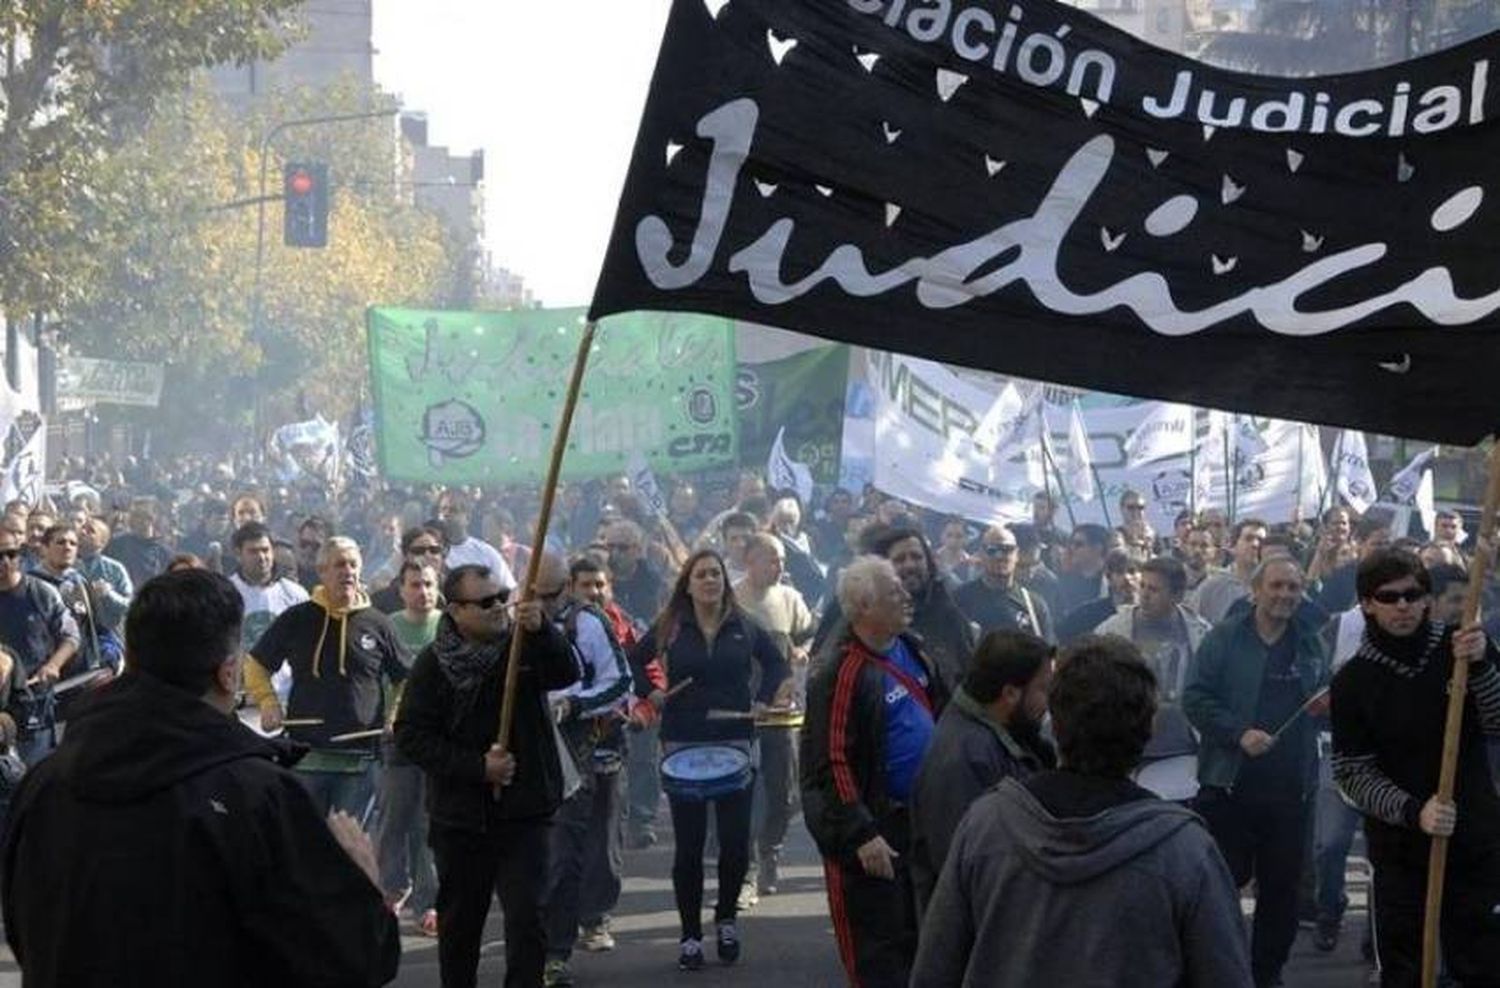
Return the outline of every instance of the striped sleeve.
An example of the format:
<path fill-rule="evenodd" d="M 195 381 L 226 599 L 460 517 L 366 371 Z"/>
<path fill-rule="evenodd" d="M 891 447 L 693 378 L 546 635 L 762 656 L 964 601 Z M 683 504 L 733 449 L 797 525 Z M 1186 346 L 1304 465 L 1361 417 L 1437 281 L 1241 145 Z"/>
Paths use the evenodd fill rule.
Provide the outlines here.
<path fill-rule="evenodd" d="M 1395 783 L 1379 768 L 1374 754 L 1349 755 L 1336 753 L 1332 757 L 1332 769 L 1335 781 L 1342 796 L 1363 813 L 1395 826 L 1412 826 L 1420 807 L 1415 798 Z"/>
<path fill-rule="evenodd" d="M 1469 691 L 1475 702 L 1479 715 L 1481 727 L 1484 733 L 1493 737 L 1500 737 L 1500 670 L 1492 660 L 1473 666 Z M 1490 648 L 1492 653 L 1494 649 L 1493 643 Z"/>
<path fill-rule="evenodd" d="M 831 767 L 837 794 L 840 800 L 846 804 L 859 802 L 860 793 L 849 759 L 849 725 L 856 684 L 860 673 L 861 663 L 847 660 L 842 662 L 838 670 L 831 714 L 827 756 Z"/>

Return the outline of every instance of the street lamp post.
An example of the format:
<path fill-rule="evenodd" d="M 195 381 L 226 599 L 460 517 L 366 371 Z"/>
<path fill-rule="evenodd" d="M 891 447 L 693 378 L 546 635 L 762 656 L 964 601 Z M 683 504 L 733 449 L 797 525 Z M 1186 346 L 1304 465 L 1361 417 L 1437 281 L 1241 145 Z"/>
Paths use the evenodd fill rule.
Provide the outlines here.
<path fill-rule="evenodd" d="M 400 111 L 398 106 L 380 110 L 289 119 L 275 124 L 264 133 L 260 145 L 260 166 L 256 250 L 251 305 L 250 327 L 252 340 L 259 343 L 261 339 L 262 287 L 265 234 L 269 147 L 273 139 L 283 131 L 294 128 L 395 116 Z M 262 391 L 257 373 L 253 383 L 254 406 L 254 440 L 258 447 L 262 428 Z"/>

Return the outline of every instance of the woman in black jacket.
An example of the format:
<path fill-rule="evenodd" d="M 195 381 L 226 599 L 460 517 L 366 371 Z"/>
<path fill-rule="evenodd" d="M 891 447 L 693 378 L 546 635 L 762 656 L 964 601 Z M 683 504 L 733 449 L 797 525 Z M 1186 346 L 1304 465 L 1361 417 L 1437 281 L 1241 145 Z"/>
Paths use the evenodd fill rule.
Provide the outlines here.
<path fill-rule="evenodd" d="M 662 716 L 660 740 L 667 755 L 695 745 L 716 745 L 737 748 L 748 755 L 754 740 L 754 713 L 771 703 L 788 677 L 787 665 L 769 635 L 736 605 L 722 558 L 710 549 L 693 554 L 681 571 L 667 605 L 630 657 L 638 690 Z M 695 971 L 703 965 L 701 912 L 708 801 L 715 803 L 718 839 L 718 900 L 715 910 L 717 952 L 721 962 L 734 963 L 741 950 L 736 926 L 737 898 L 748 870 L 752 788 L 748 783 L 737 791 L 708 800 L 669 794 L 676 844 L 672 881 L 682 927 L 679 967 Z M 667 675 L 667 690 L 653 689 L 643 667 L 658 658 Z"/>

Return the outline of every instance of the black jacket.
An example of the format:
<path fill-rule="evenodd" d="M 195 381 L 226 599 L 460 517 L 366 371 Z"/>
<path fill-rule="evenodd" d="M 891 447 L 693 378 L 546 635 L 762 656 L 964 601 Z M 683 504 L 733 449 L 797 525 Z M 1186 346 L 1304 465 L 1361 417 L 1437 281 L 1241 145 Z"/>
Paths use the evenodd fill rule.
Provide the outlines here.
<path fill-rule="evenodd" d="M 455 711 L 455 691 L 440 666 L 435 645 L 430 645 L 418 655 L 407 680 L 394 727 L 398 751 L 427 774 L 427 806 L 432 825 L 482 833 L 492 821 L 548 817 L 562 801 L 562 773 L 546 692 L 568 686 L 579 679 L 578 667 L 565 635 L 548 621 L 538 633 L 527 633 L 523 642 L 511 749 L 516 761 L 515 777 L 497 802 L 484 778 L 484 755 L 496 739 L 510 635 L 492 645 L 503 653 L 480 686 L 477 702 L 461 717 Z M 444 615 L 441 621 L 451 625 L 452 619 Z"/>
<path fill-rule="evenodd" d="M 800 740 L 800 778 L 805 822 L 823 857 L 852 860 L 858 847 L 877 835 L 893 837 L 880 829 L 895 808 L 885 792 L 886 757 L 885 718 L 886 673 L 872 660 L 870 651 L 855 637 L 847 635 L 820 659 L 808 683 L 807 715 Z M 941 714 L 950 692 L 941 672 L 923 652 L 918 638 L 903 635 L 911 652 L 929 671 L 928 695 L 936 716 Z"/>
<path fill-rule="evenodd" d="M 935 887 L 955 831 L 971 803 L 1005 779 L 1012 777 L 1023 780 L 1044 768 L 1052 768 L 1056 760 L 1046 742 L 1037 737 L 1034 747 L 1024 746 L 1019 738 L 991 720 L 981 705 L 959 688 L 937 721 L 933 738 L 916 780 L 910 804 L 912 844 L 908 859 L 919 909 L 924 911 Z"/>
<path fill-rule="evenodd" d="M 726 616 L 710 648 L 695 620 L 684 620 L 665 645 L 668 688 L 676 687 L 690 677 L 693 683 L 677 694 L 663 708 L 660 738 L 664 741 L 704 742 L 752 739 L 755 725 L 751 719 L 708 720 L 708 711 L 750 712 L 753 700 L 769 705 L 789 673 L 789 666 L 768 633 L 750 617 L 737 610 Z M 648 696 L 653 687 L 644 667 L 664 649 L 655 627 L 642 638 L 631 652 L 632 678 L 638 696 Z"/>
<path fill-rule="evenodd" d="M 17 792 L 3 850 L 3 907 L 6 934 L 30 988 L 105 986 L 372 986 L 385 984 L 396 976 L 400 950 L 396 922 L 377 889 L 335 841 L 302 783 L 276 761 L 294 758 L 289 743 L 268 742 L 187 692 L 132 671 L 79 702 L 59 750 L 28 773 Z"/>

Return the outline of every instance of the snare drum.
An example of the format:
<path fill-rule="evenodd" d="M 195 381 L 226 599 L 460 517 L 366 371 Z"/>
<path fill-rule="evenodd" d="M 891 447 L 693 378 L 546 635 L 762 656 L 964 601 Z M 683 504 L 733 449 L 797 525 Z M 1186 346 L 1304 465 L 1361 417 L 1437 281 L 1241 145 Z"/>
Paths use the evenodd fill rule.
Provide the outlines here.
<path fill-rule="evenodd" d="M 1199 793 L 1198 770 L 1198 759 L 1196 755 L 1180 755 L 1161 758 L 1143 763 L 1134 774 L 1135 783 L 1165 800 L 1177 802 L 1184 802 L 1194 799 Z"/>
<path fill-rule="evenodd" d="M 693 801 L 707 801 L 744 790 L 751 784 L 753 777 L 751 757 L 748 753 L 736 747 L 705 744 L 685 747 L 665 757 L 661 766 L 662 789 L 670 796 Z"/>

